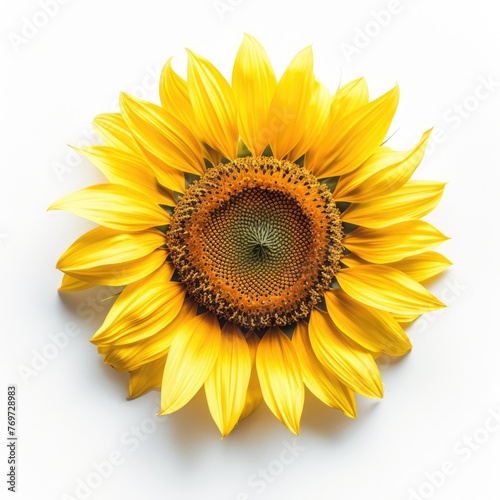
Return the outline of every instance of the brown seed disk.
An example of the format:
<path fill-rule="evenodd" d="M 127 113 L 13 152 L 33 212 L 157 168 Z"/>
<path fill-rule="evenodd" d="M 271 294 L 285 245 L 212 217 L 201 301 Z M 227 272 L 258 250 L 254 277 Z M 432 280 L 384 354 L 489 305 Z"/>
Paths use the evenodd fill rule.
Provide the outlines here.
<path fill-rule="evenodd" d="M 247 157 L 209 169 L 203 177 L 191 185 L 175 209 L 167 237 L 171 258 L 190 295 L 199 303 L 219 317 L 249 329 L 260 329 L 276 325 L 284 326 L 306 317 L 314 305 L 320 301 L 338 269 L 342 248 L 341 243 L 342 233 L 339 213 L 329 190 L 319 182 L 309 171 L 290 162 L 269 157 Z"/>

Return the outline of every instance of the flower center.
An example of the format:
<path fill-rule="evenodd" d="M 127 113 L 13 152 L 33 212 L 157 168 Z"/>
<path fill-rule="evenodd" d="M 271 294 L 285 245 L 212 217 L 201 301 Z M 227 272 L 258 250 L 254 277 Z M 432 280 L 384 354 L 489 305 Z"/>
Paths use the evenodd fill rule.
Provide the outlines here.
<path fill-rule="evenodd" d="M 342 233 L 338 210 L 328 188 L 320 184 L 309 171 L 290 162 L 269 157 L 246 157 L 209 169 L 201 179 L 193 183 L 175 208 L 168 237 L 170 255 L 181 280 L 185 283 L 189 293 L 197 302 L 218 316 L 248 329 L 260 329 L 275 325 L 287 325 L 307 316 L 313 306 L 321 300 L 324 290 L 329 287 L 339 266 Z"/>

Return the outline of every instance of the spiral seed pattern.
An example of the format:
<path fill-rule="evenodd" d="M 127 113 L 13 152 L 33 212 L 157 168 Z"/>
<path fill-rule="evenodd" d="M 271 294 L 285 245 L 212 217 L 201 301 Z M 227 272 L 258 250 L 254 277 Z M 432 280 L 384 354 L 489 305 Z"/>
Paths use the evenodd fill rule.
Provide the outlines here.
<path fill-rule="evenodd" d="M 269 157 L 249 158 L 240 159 L 208 170 L 202 178 L 191 185 L 175 209 L 167 237 L 170 255 L 182 281 L 186 284 L 189 293 L 195 300 L 218 316 L 248 329 L 261 329 L 275 325 L 286 325 L 308 316 L 311 308 L 321 300 L 323 292 L 331 283 L 338 268 L 341 254 L 341 225 L 338 212 L 330 192 L 309 171 L 290 162 Z"/>

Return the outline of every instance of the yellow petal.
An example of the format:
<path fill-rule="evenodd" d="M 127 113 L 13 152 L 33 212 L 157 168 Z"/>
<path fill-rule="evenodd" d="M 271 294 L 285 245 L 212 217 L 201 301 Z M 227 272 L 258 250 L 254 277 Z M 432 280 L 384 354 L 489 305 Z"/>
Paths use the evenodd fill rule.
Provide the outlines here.
<path fill-rule="evenodd" d="M 369 100 L 368 89 L 366 81 L 364 77 L 362 77 L 349 82 L 341 87 L 334 95 L 332 99 L 330 123 L 337 123 L 345 116 L 355 111 L 368 104 Z"/>
<path fill-rule="evenodd" d="M 309 106 L 311 102 L 315 78 L 313 72 L 313 55 L 311 47 L 307 47 L 296 55 L 283 74 L 278 84 L 269 108 L 267 133 L 269 140 L 265 141 L 270 144 L 273 154 L 276 158 L 281 159 L 291 151 L 297 144 L 306 130 L 306 120 L 309 115 Z"/>
<path fill-rule="evenodd" d="M 351 204 L 341 217 L 342 221 L 370 228 L 381 228 L 411 219 L 419 219 L 433 210 L 439 202 L 443 193 L 445 183 L 428 181 L 409 181 L 405 186 L 392 193 L 372 201 L 356 204 Z"/>
<path fill-rule="evenodd" d="M 205 171 L 201 146 L 193 133 L 180 121 L 161 107 L 122 93 L 120 101 L 120 105 L 124 118 L 146 157 L 150 160 L 151 164 L 160 182 L 170 188 L 180 191 L 174 184 L 180 182 L 181 177 L 179 173 L 187 172 L 195 174 L 202 175 Z"/>
<path fill-rule="evenodd" d="M 386 195 L 402 187 L 411 177 L 423 158 L 427 142 L 432 130 L 428 130 L 422 136 L 416 147 L 408 151 L 395 151 L 385 147 L 380 148 L 376 151 L 357 169 L 341 176 L 334 191 L 334 198 L 339 201 L 356 202 L 368 202 L 375 198 Z"/>
<path fill-rule="evenodd" d="M 111 308 L 110 314 L 91 340 L 94 344 L 103 345 L 111 344 L 116 345 L 128 344 L 148 338 L 172 322 L 178 314 L 183 304 L 185 293 L 185 288 L 183 284 L 175 282 L 153 283 L 147 287 L 142 286 L 134 287 L 133 292 L 127 291 L 128 286 L 120 295 Z M 114 319 L 109 320 L 109 316 Z"/>
<path fill-rule="evenodd" d="M 315 165 L 308 165 L 309 169 L 319 178 L 343 175 L 357 168 L 374 153 L 384 140 L 397 107 L 399 96 L 399 87 L 397 86 L 377 99 L 342 118 L 331 132 L 322 149 L 322 154 Z"/>
<path fill-rule="evenodd" d="M 422 315 L 420 314 L 391 314 L 392 317 L 399 323 L 406 324 L 404 323 L 409 323 L 415 320 Z"/>
<path fill-rule="evenodd" d="M 312 93 L 311 101 L 304 117 L 305 127 L 304 133 L 296 145 L 289 154 L 289 161 L 294 161 L 299 158 L 308 151 L 310 147 L 318 141 L 318 137 L 330 112 L 331 96 L 329 91 L 326 86 L 315 80 Z"/>
<path fill-rule="evenodd" d="M 204 153 L 204 157 L 209 160 L 212 164 L 214 166 L 218 166 L 221 162 L 222 158 L 222 154 L 218 151 L 212 148 L 212 147 L 205 143 L 203 143 Z"/>
<path fill-rule="evenodd" d="M 119 113 L 105 113 L 97 116 L 93 122 L 93 126 L 99 136 L 106 145 L 126 152 L 137 154 L 141 154 L 141 151 L 121 114 Z"/>
<path fill-rule="evenodd" d="M 406 258 L 396 262 L 385 264 L 403 272 L 416 281 L 421 282 L 426 280 L 440 273 L 452 265 L 452 262 L 438 252 L 430 251 Z M 341 258 L 342 263 L 349 267 L 360 265 L 365 265 L 370 263 L 353 254 L 349 254 Z M 405 315 L 398 315 L 397 322 L 407 322 L 415 320 L 415 315 L 406 315 L 412 318 L 405 321 L 401 320 Z M 416 317 L 420 316 L 417 313 Z"/>
<path fill-rule="evenodd" d="M 106 316 L 104 321 L 100 328 L 100 330 L 108 329 L 119 316 L 125 314 L 129 303 L 133 303 L 134 298 L 142 294 L 143 290 L 148 289 L 152 286 L 169 282 L 173 275 L 175 270 L 171 262 L 165 261 L 162 266 L 161 266 L 147 276 L 133 283 L 126 286 L 120 293 L 117 299 Z"/>
<path fill-rule="evenodd" d="M 291 432 L 299 435 L 300 420 L 304 402 L 304 388 L 299 360 L 291 342 L 285 334 L 277 327 L 272 327 L 264 335 L 259 344 L 256 357 L 256 367 L 264 400 L 276 417 L 284 423 Z"/>
<path fill-rule="evenodd" d="M 309 324 L 309 334 L 312 347 L 317 357 L 322 364 L 336 375 L 340 380 L 354 391 L 366 397 L 382 397 L 383 388 L 379 370 L 371 354 L 367 351 L 344 335 L 335 325 L 328 314 L 317 309 L 312 309 Z"/>
<path fill-rule="evenodd" d="M 405 332 L 389 313 L 369 307 L 353 299 L 341 289 L 324 292 L 327 309 L 330 317 L 337 327 L 347 336 L 366 349 L 373 352 L 382 352 L 394 356 L 400 356 L 408 352 L 412 348 L 411 343 Z"/>
<path fill-rule="evenodd" d="M 126 297 L 131 297 L 130 302 L 133 302 L 133 298 L 141 294 L 143 290 L 148 288 L 156 284 L 160 283 L 164 284 L 169 282 L 173 275 L 175 270 L 171 262 L 165 261 L 160 267 L 141 279 L 127 286 L 119 293 L 118 298 L 109 311 L 100 329 L 103 330 L 107 328 L 116 320 L 118 316 L 124 313 L 123 308 L 120 304 L 126 305 L 127 301 Z"/>
<path fill-rule="evenodd" d="M 160 388 L 161 386 L 162 376 L 166 360 L 166 356 L 146 364 L 135 370 L 130 372 L 129 385 L 129 398 L 135 398 L 153 389 Z"/>
<path fill-rule="evenodd" d="M 130 261 L 91 267 L 86 267 L 81 269 L 67 270 L 65 272 L 77 279 L 88 281 L 96 285 L 117 286 L 126 285 L 141 279 L 150 274 L 164 263 L 168 255 L 166 249 L 157 249 L 149 254 Z"/>
<path fill-rule="evenodd" d="M 259 337 L 253 331 L 246 338 L 251 358 L 251 373 L 244 408 L 240 417 L 241 420 L 251 415 L 261 403 L 263 399 L 255 363 L 257 349 L 260 341 Z"/>
<path fill-rule="evenodd" d="M 187 126 L 190 131 L 195 135 L 202 146 L 203 150 L 203 156 L 209 160 L 214 165 L 218 165 L 221 161 L 221 154 L 204 142 L 203 134 L 199 129 L 191 102 L 188 89 L 187 82 L 174 71 L 171 65 L 171 59 L 169 59 L 162 70 L 160 85 L 160 97 L 163 107 L 176 118 Z"/>
<path fill-rule="evenodd" d="M 411 220 L 380 229 L 358 228 L 344 237 L 343 244 L 349 250 L 367 261 L 378 264 L 394 262 L 430 249 L 449 239 L 427 222 L 419 220 Z"/>
<path fill-rule="evenodd" d="M 229 159 L 236 159 L 237 151 L 238 135 L 236 101 L 231 87 L 222 75 L 210 62 L 198 55 L 188 50 L 188 88 L 191 101 L 196 118 L 198 127 L 206 143 Z"/>
<path fill-rule="evenodd" d="M 126 233 L 104 227 L 96 227 L 77 239 L 59 259 L 56 267 L 62 271 L 79 270 L 90 268 L 97 266 L 110 265 L 130 261 L 149 254 L 166 243 L 165 235 L 159 231 L 155 229 L 132 233 Z"/>
<path fill-rule="evenodd" d="M 238 422 L 244 407 L 251 371 L 251 357 L 246 339 L 235 324 L 227 323 L 222 330 L 220 352 L 212 371 L 205 382 L 205 391 L 210 412 L 223 437 L 227 436 Z"/>
<path fill-rule="evenodd" d="M 403 314 L 423 313 L 445 307 L 445 305 L 435 297 L 420 284 L 399 270 L 383 265 L 362 265 L 349 268 L 342 269 L 337 273 L 336 277 L 341 288 L 353 298 L 369 306 L 392 313 Z"/>
<path fill-rule="evenodd" d="M 159 358 L 165 358 L 174 339 L 180 329 L 190 320 L 196 316 L 197 307 L 197 303 L 191 299 L 187 299 L 183 304 L 179 313 L 171 323 L 151 336 L 139 341 L 130 344 L 120 345 L 101 346 L 100 348 L 105 356 L 104 361 L 119 371 L 132 371 Z"/>
<path fill-rule="evenodd" d="M 135 189 L 139 191 L 156 203 L 174 206 L 175 202 L 172 191 L 159 185 L 153 172 L 146 160 L 142 155 L 119 149 L 115 147 L 103 146 L 93 146 L 85 148 L 74 148 L 89 159 L 106 177 L 111 183 L 123 185 Z"/>
<path fill-rule="evenodd" d="M 170 218 L 166 211 L 143 196 L 140 192 L 125 186 L 114 184 L 101 184 L 82 189 L 66 196 L 51 205 L 48 210 L 64 210 L 97 223 L 106 227 L 123 231 L 131 232 L 144 230 L 153 227 L 169 224 Z"/>
<path fill-rule="evenodd" d="M 331 98 L 329 114 L 315 140 L 306 154 L 305 161 L 305 167 L 311 171 L 325 159 L 324 156 L 325 150 L 324 145 L 331 135 L 336 132 L 338 123 L 344 116 L 355 111 L 368 103 L 368 90 L 366 82 L 364 78 L 359 78 L 341 87 Z"/>
<path fill-rule="evenodd" d="M 65 274 L 62 279 L 61 286 L 59 287 L 59 291 L 66 292 L 81 291 L 95 286 L 94 283 L 91 283 L 77 279 Z"/>
<path fill-rule="evenodd" d="M 430 278 L 440 273 L 452 265 L 452 262 L 442 255 L 437 252 L 430 251 L 406 258 L 394 263 L 386 264 L 405 273 L 416 281 L 421 282 Z"/>
<path fill-rule="evenodd" d="M 324 367 L 319 361 L 314 353 L 310 341 L 308 331 L 308 325 L 303 321 L 299 321 L 293 333 L 292 341 L 299 359 L 303 377 L 304 383 L 313 394 L 324 403 L 329 406 L 340 409 L 343 413 L 350 417 L 355 418 L 356 414 L 356 404 L 353 391 L 340 382 L 335 375 Z"/>
<path fill-rule="evenodd" d="M 196 136 L 199 136 L 196 120 L 190 99 L 186 81 L 175 72 L 172 67 L 172 59 L 170 58 L 165 64 L 161 74 L 160 85 L 160 97 L 163 108 L 180 121 L 184 123 Z"/>
<path fill-rule="evenodd" d="M 246 34 L 236 56 L 232 78 L 232 85 L 238 108 L 238 127 L 242 140 L 254 156 L 259 156 L 267 145 L 266 139 L 267 117 L 270 105 L 276 86 L 276 78 L 268 56 L 263 47 L 254 37 Z"/>
<path fill-rule="evenodd" d="M 212 313 L 203 313 L 184 324 L 172 342 L 162 379 L 161 406 L 160 414 L 168 414 L 176 411 L 188 403 L 205 382 L 212 371 L 220 351 L 221 341 L 221 332 L 218 320 Z"/>
<path fill-rule="evenodd" d="M 346 255 L 341 258 L 341 262 L 344 264 L 348 267 L 353 267 L 359 265 L 361 265 L 370 264 L 370 263 L 362 259 L 358 256 L 354 254 L 351 253 Z"/>
<path fill-rule="evenodd" d="M 144 286 L 148 286 L 152 284 L 159 283 L 164 283 L 170 281 L 175 271 L 172 262 L 166 262 L 163 266 L 146 278 L 137 283 L 137 287 Z M 131 288 L 130 286 L 126 288 Z"/>

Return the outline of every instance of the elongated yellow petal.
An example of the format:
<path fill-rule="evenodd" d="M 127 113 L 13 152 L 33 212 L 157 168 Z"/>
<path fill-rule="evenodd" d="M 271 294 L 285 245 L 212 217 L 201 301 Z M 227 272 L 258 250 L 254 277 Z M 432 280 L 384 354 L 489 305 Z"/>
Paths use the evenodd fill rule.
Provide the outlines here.
<path fill-rule="evenodd" d="M 205 172 L 205 168 L 201 146 L 195 136 L 186 125 L 162 108 L 153 104 L 122 93 L 120 101 L 121 108 L 124 118 L 146 157 L 150 160 L 152 166 L 161 183 L 172 189 L 181 191 L 172 184 L 182 178 L 174 175 L 176 170 L 181 173 L 186 172 L 201 175 Z M 166 184 L 167 180 L 171 185 Z"/>
<path fill-rule="evenodd" d="M 221 160 L 221 154 L 204 142 L 203 134 L 199 129 L 190 98 L 186 80 L 180 77 L 173 69 L 171 65 L 171 59 L 169 59 L 162 70 L 160 85 L 160 96 L 163 107 L 180 121 L 184 123 L 188 128 L 195 135 L 202 146 L 203 150 L 203 156 L 209 160 L 214 165 L 218 165 Z"/>
<path fill-rule="evenodd" d="M 432 130 L 428 130 L 422 136 L 416 147 L 408 151 L 395 151 L 383 146 L 376 151 L 357 169 L 341 176 L 334 192 L 334 198 L 339 201 L 356 202 L 368 202 L 375 198 L 389 194 L 403 186 L 410 178 L 422 160 L 428 140 Z"/>
<path fill-rule="evenodd" d="M 136 142 L 125 121 L 120 113 L 105 113 L 97 116 L 93 122 L 93 126 L 99 136 L 106 145 L 123 151 L 137 154 L 141 154 L 141 150 Z"/>
<path fill-rule="evenodd" d="M 190 100 L 187 82 L 176 73 L 172 67 L 172 57 L 165 64 L 162 70 L 160 82 L 160 97 L 163 108 L 172 115 L 187 126 L 196 136 L 200 135 L 197 129 L 197 124 L 192 105 Z"/>
<path fill-rule="evenodd" d="M 164 265 L 146 278 L 137 283 L 137 287 L 143 286 L 147 287 L 153 284 L 160 283 L 164 283 L 170 281 L 173 275 L 175 270 L 173 264 L 167 261 Z M 126 288 L 131 288 L 130 286 Z"/>
<path fill-rule="evenodd" d="M 443 193 L 445 183 L 428 181 L 409 181 L 406 185 L 392 193 L 368 202 L 357 204 L 351 204 L 341 217 L 342 221 L 370 228 L 381 228 L 411 219 L 419 219 L 433 210 L 439 202 Z"/>
<path fill-rule="evenodd" d="M 66 196 L 51 205 L 48 210 L 64 210 L 102 225 L 109 228 L 130 232 L 139 231 L 168 224 L 171 219 L 165 210 L 147 199 L 136 190 L 122 185 L 112 184 L 101 184 L 82 189 Z"/>
<path fill-rule="evenodd" d="M 330 113 L 331 97 L 330 93 L 326 86 L 315 80 L 313 88 L 311 100 L 305 117 L 304 118 L 306 124 L 304 132 L 297 144 L 289 154 L 288 159 L 294 161 L 299 158 L 308 151 L 310 147 L 318 141 L 318 137 Z"/>
<path fill-rule="evenodd" d="M 328 313 L 313 308 L 311 312 L 309 327 L 309 335 L 312 347 L 317 357 L 322 364 L 336 375 L 340 380 L 354 391 L 366 397 L 383 397 L 383 388 L 379 370 L 371 354 L 362 347 L 345 336 L 332 321 Z"/>
<path fill-rule="evenodd" d="M 277 327 L 272 327 L 265 334 L 261 340 L 256 354 L 256 367 L 264 400 L 276 417 L 284 423 L 291 432 L 299 435 L 300 420 L 304 402 L 304 387 L 299 359 L 291 342 L 285 334 Z"/>
<path fill-rule="evenodd" d="M 95 344 L 102 345 L 124 345 L 148 338 L 172 322 L 178 314 L 183 304 L 185 293 L 185 288 L 183 284 L 175 282 L 167 282 L 165 283 L 155 283 L 144 289 L 139 287 L 135 288 L 133 293 L 125 293 L 127 289 L 122 292 L 112 307 L 111 312 L 114 319 L 110 321 L 106 320 L 90 341 Z"/>
<path fill-rule="evenodd" d="M 130 372 L 129 385 L 129 399 L 135 398 L 153 389 L 160 388 L 161 386 L 162 376 L 166 360 L 166 356 L 146 364 L 135 370 Z"/>
<path fill-rule="evenodd" d="M 349 250 L 367 261 L 378 264 L 393 262 L 431 249 L 449 239 L 427 222 L 419 220 L 411 220 L 380 229 L 359 228 L 345 236 L 342 244 Z"/>
<path fill-rule="evenodd" d="M 369 101 L 368 88 L 365 78 L 361 77 L 346 84 L 339 88 L 332 98 L 331 115 L 330 119 L 332 123 L 339 122 L 342 118 L 368 104 Z"/>
<path fill-rule="evenodd" d="M 270 61 L 267 54 L 261 44 L 252 36 L 245 34 L 244 38 L 235 59 L 232 78 L 232 85 L 238 108 L 238 127 L 242 140 L 254 156 L 259 156 L 267 145 L 266 138 L 268 125 L 267 118 L 271 101 L 276 88 L 276 78 Z"/>
<path fill-rule="evenodd" d="M 311 47 L 307 47 L 296 55 L 283 74 L 278 84 L 270 106 L 267 122 L 268 126 L 269 143 L 275 158 L 281 159 L 287 155 L 297 144 L 306 130 L 306 122 L 309 115 L 315 79 L 313 72 L 313 55 Z"/>
<path fill-rule="evenodd" d="M 448 268 L 453 263 L 445 257 L 437 252 L 429 251 L 406 258 L 396 262 L 385 264 L 405 273 L 417 282 L 421 282 L 438 274 Z M 342 263 L 349 267 L 364 265 L 369 265 L 370 263 L 353 254 L 349 254 L 341 258 Z M 405 315 L 398 315 L 399 319 Z M 408 315 L 414 317 L 411 321 L 415 319 L 415 315 Z"/>
<path fill-rule="evenodd" d="M 260 404 L 263 399 L 257 372 L 256 369 L 256 354 L 260 339 L 253 331 L 246 337 L 251 359 L 251 372 L 244 408 L 240 417 L 240 421 L 252 414 Z"/>
<path fill-rule="evenodd" d="M 174 273 L 174 268 L 171 262 L 166 261 L 160 267 L 145 277 L 137 281 L 126 286 L 120 293 L 117 299 L 106 316 L 103 323 L 100 328 L 101 331 L 109 328 L 118 317 L 126 313 L 126 308 L 129 303 L 133 303 L 135 297 L 139 296 L 143 290 L 160 283 L 163 284 L 169 282 Z"/>
<path fill-rule="evenodd" d="M 100 328 L 100 332 L 113 327 L 113 323 L 120 317 L 126 315 L 128 305 L 134 302 L 135 298 L 142 294 L 142 291 L 156 285 L 168 283 L 174 274 L 174 266 L 166 260 L 160 267 L 141 279 L 126 286 L 118 295 L 117 299 L 106 316 L 104 321 Z M 105 354 L 108 352 L 107 343 L 101 345 L 96 341 L 100 353 Z M 155 332 L 149 332 L 152 334 Z M 148 336 L 147 334 L 144 338 Z"/>
<path fill-rule="evenodd" d="M 308 326 L 304 321 L 299 321 L 293 333 L 292 341 L 299 359 L 304 382 L 307 387 L 316 397 L 329 406 L 340 409 L 343 413 L 352 418 L 356 417 L 356 404 L 353 391 L 340 382 L 337 377 L 323 366 L 317 358 L 313 350 L 309 339 Z"/>
<path fill-rule="evenodd" d="M 399 323 L 406 324 L 404 323 L 409 323 L 415 320 L 422 315 L 420 314 L 391 314 L 392 317 Z"/>
<path fill-rule="evenodd" d="M 251 357 L 246 339 L 235 324 L 227 323 L 222 330 L 220 352 L 212 371 L 205 382 L 205 391 L 210 412 L 223 437 L 227 436 L 238 422 L 245 405 L 246 395 L 251 372 Z"/>
<path fill-rule="evenodd" d="M 171 323 L 151 336 L 139 341 L 130 344 L 120 345 L 101 346 L 102 353 L 105 354 L 104 363 L 111 365 L 116 369 L 120 371 L 133 371 L 145 364 L 160 358 L 165 358 L 174 339 L 178 332 L 183 328 L 184 324 L 196 316 L 197 304 L 192 299 L 188 299 L 183 304 L 179 313 Z"/>
<path fill-rule="evenodd" d="M 319 178 L 337 176 L 345 174 L 355 169 L 371 156 L 382 143 L 387 133 L 398 104 L 399 94 L 399 87 L 397 86 L 377 99 L 342 118 L 327 139 L 324 145 L 323 154 L 317 164 L 307 166 Z"/>
<path fill-rule="evenodd" d="M 385 264 L 403 272 L 416 281 L 421 282 L 426 280 L 440 273 L 452 265 L 452 262 L 438 252 L 430 251 L 406 258 L 399 261 Z M 349 267 L 361 265 L 366 265 L 370 263 L 353 254 L 349 254 L 341 258 L 342 263 Z M 414 318 L 406 321 L 399 320 L 406 315 L 398 315 L 398 322 L 406 322 L 415 320 L 415 315 L 407 315 Z"/>
<path fill-rule="evenodd" d="M 324 154 L 327 152 L 324 146 L 325 143 L 337 129 L 338 123 L 343 117 L 355 111 L 368 103 L 368 90 L 366 82 L 364 78 L 359 78 L 341 87 L 331 98 L 329 114 L 324 123 L 315 140 L 311 145 L 306 154 L 305 161 L 305 167 L 312 171 L 318 165 L 325 160 Z"/>
<path fill-rule="evenodd" d="M 221 344 L 221 332 L 218 320 L 212 313 L 205 313 L 192 319 L 181 328 L 172 343 L 163 375 L 161 397 L 161 407 L 160 414 L 168 414 L 178 410 L 188 403 L 205 382 L 210 374 L 219 355 Z"/>
<path fill-rule="evenodd" d="M 227 159 L 234 159 L 237 155 L 238 134 L 236 101 L 232 90 L 229 84 L 221 74 L 212 64 L 202 57 L 188 50 L 188 89 L 195 116 L 197 120 L 198 128 L 203 137 L 204 141 L 216 150 L 221 152 Z"/>
<path fill-rule="evenodd" d="M 369 307 L 355 300 L 342 290 L 326 291 L 324 295 L 327 308 L 330 317 L 337 327 L 347 336 L 366 349 L 373 352 L 382 352 L 394 356 L 400 356 L 408 352 L 412 348 L 411 343 L 405 332 L 389 313 Z"/>
<path fill-rule="evenodd" d="M 93 146 L 85 148 L 74 148 L 89 159 L 106 177 L 111 183 L 124 185 L 137 190 L 156 203 L 174 206 L 175 202 L 172 191 L 161 186 L 157 181 L 153 171 L 142 154 L 137 154 L 114 147 L 104 146 Z"/>
<path fill-rule="evenodd" d="M 60 270 L 64 271 L 85 269 L 98 266 L 109 265 L 130 261 L 149 254 L 166 243 L 165 235 L 156 229 L 150 229 L 142 232 L 126 233 L 100 226 L 91 230 L 76 240 L 60 258 L 56 266 Z"/>
<path fill-rule="evenodd" d="M 354 254 L 351 253 L 346 255 L 341 258 L 341 262 L 347 266 L 348 267 L 353 267 L 359 265 L 363 265 L 370 264 L 369 262 L 362 259 L 358 256 Z"/>
<path fill-rule="evenodd" d="M 361 265 L 339 270 L 336 277 L 342 289 L 354 299 L 374 308 L 397 314 L 414 314 L 427 312 L 445 307 L 445 305 L 435 297 L 420 284 L 402 272 L 389 266 L 379 265 Z"/>
<path fill-rule="evenodd" d="M 97 285 L 116 286 L 126 285 L 141 279 L 150 274 L 164 263 L 167 257 L 167 251 L 164 249 L 157 249 L 147 255 L 125 262 L 116 263 L 78 269 L 66 270 L 65 272 L 77 279 L 84 280 Z"/>
<path fill-rule="evenodd" d="M 94 283 L 84 281 L 77 279 L 65 274 L 62 279 L 61 286 L 59 287 L 59 291 L 64 292 L 68 292 L 81 291 L 95 286 Z"/>
<path fill-rule="evenodd" d="M 406 258 L 394 263 L 388 263 L 388 265 L 403 272 L 415 280 L 421 282 L 430 278 L 440 273 L 452 265 L 452 262 L 438 252 L 430 251 Z"/>

